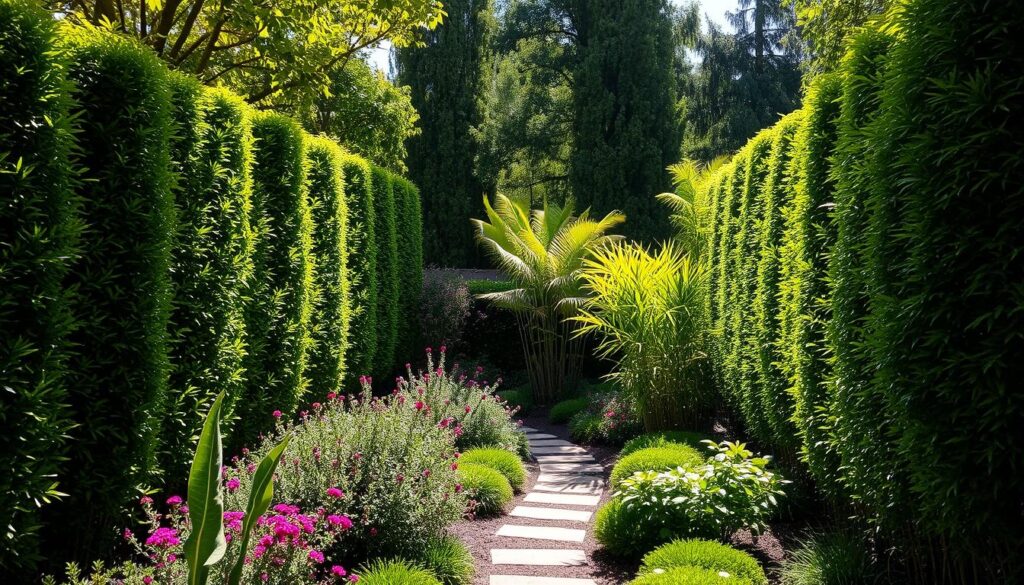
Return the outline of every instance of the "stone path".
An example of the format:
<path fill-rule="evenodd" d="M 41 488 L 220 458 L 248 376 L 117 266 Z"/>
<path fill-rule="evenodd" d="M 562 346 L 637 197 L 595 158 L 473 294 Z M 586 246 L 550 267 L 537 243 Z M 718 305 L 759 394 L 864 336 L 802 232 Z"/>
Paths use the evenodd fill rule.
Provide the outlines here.
<path fill-rule="evenodd" d="M 494 567 L 488 585 L 597 585 L 592 579 L 533 576 L 525 574 L 500 574 L 502 566 L 545 567 L 544 574 L 551 575 L 551 567 L 586 567 L 590 563 L 582 546 L 596 507 L 606 486 L 603 467 L 583 448 L 549 434 L 543 434 L 530 427 L 521 427 L 527 435 L 531 449 L 539 464 L 540 473 L 532 489 L 523 499 L 524 505 L 518 505 L 510 512 L 507 523 L 498 529 L 496 536 L 515 539 L 518 544 L 524 540 L 537 541 L 537 546 L 529 548 L 494 548 L 490 550 L 490 561 Z M 580 544 L 578 548 L 545 548 L 545 541 Z M 531 524 L 531 520 L 559 521 L 562 526 L 550 526 L 551 522 Z"/>

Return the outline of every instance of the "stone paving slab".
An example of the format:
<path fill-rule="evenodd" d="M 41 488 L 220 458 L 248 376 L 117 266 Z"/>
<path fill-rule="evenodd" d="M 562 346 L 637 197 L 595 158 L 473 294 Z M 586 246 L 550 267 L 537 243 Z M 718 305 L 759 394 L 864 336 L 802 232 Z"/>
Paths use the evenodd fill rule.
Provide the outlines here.
<path fill-rule="evenodd" d="M 591 579 L 559 578 L 517 575 L 505 576 L 507 575 L 491 575 L 489 585 L 596 585 L 595 581 Z"/>
<path fill-rule="evenodd" d="M 603 487 L 586 484 L 563 484 L 538 483 L 533 486 L 533 491 L 540 491 L 557 493 L 576 494 L 601 495 Z"/>
<path fill-rule="evenodd" d="M 531 446 L 530 450 L 534 455 L 567 454 L 589 454 L 584 448 L 576 446 Z"/>
<path fill-rule="evenodd" d="M 597 464 L 575 463 L 549 463 L 541 462 L 540 467 L 541 473 L 565 473 L 588 474 L 603 474 L 605 470 L 602 466 Z"/>
<path fill-rule="evenodd" d="M 552 520 L 563 520 L 585 522 L 589 521 L 592 515 L 591 511 L 574 510 L 555 508 L 549 508 L 525 506 L 516 506 L 510 513 L 511 516 L 539 519 Z"/>
<path fill-rule="evenodd" d="M 527 437 L 529 441 L 539 440 L 546 439 L 557 439 L 559 438 L 555 435 L 543 433 L 528 433 Z"/>
<path fill-rule="evenodd" d="M 529 443 L 531 447 L 542 447 L 565 446 L 578 447 L 574 443 L 561 439 L 544 439 L 536 440 L 530 439 Z"/>
<path fill-rule="evenodd" d="M 594 495 L 577 495 L 553 493 L 531 492 L 525 496 L 524 501 L 531 503 L 539 503 L 580 506 L 596 506 L 600 500 L 600 496 Z"/>
<path fill-rule="evenodd" d="M 581 529 L 573 529 L 556 527 L 540 526 L 516 525 L 503 525 L 496 533 L 497 536 L 546 540 L 551 540 L 582 543 L 585 539 L 586 531 Z"/>
<path fill-rule="evenodd" d="M 536 456 L 536 460 L 540 463 L 596 463 L 596 459 L 592 456 L 588 454 L 566 454 L 564 455 L 540 455 Z"/>
<path fill-rule="evenodd" d="M 538 430 L 534 428 L 526 426 L 522 426 L 518 429 L 524 433 L 538 432 Z"/>
<path fill-rule="evenodd" d="M 586 553 L 581 550 L 557 549 L 491 549 L 491 560 L 493 565 L 518 565 L 541 566 L 581 566 L 587 564 Z"/>
<path fill-rule="evenodd" d="M 537 483 L 568 484 L 585 484 L 601 486 L 605 486 L 605 480 L 601 477 L 592 475 L 553 473 L 542 473 L 538 476 Z"/>

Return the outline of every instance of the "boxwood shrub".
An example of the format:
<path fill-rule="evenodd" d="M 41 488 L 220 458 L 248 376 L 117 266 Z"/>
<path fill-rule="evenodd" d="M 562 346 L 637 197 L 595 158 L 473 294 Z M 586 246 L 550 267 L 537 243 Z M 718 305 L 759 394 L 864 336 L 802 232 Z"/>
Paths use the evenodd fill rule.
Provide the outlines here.
<path fill-rule="evenodd" d="M 481 464 L 460 462 L 458 469 L 458 476 L 462 488 L 475 504 L 473 511 L 476 516 L 494 516 L 502 513 L 506 507 L 513 499 L 513 490 L 511 485 L 504 475 L 490 467 Z"/>
<path fill-rule="evenodd" d="M 470 463 L 479 464 L 491 468 L 500 473 L 508 480 L 514 491 L 520 492 L 525 484 L 527 474 L 522 461 L 516 454 L 504 449 L 490 448 L 475 448 L 464 452 L 460 458 L 460 464 Z"/>
<path fill-rule="evenodd" d="M 678 467 L 686 468 L 702 464 L 707 457 L 692 446 L 680 444 L 673 444 L 660 447 L 652 447 L 641 449 L 619 459 L 611 471 L 610 479 L 613 490 L 624 479 L 639 471 L 661 471 Z"/>
<path fill-rule="evenodd" d="M 702 441 L 708 440 L 709 436 L 701 433 L 686 431 L 663 431 L 641 435 L 626 442 L 620 452 L 620 457 L 624 457 L 642 449 L 653 448 L 672 448 L 680 446 L 689 447 L 696 450 L 700 453 L 707 453 L 707 446 Z"/>
<path fill-rule="evenodd" d="M 350 327 L 353 337 L 347 361 L 348 374 L 346 386 L 351 389 L 358 386 L 357 377 L 374 374 L 374 357 L 377 353 L 378 339 L 377 314 L 378 295 L 376 211 L 373 201 L 372 172 L 368 162 L 354 154 L 344 154 L 343 159 L 343 173 L 345 181 L 345 193 L 348 212 L 348 271 L 351 281 L 350 289 L 352 316 Z"/>
<path fill-rule="evenodd" d="M 650 574 L 660 569 L 664 570 L 690 566 L 717 572 L 724 572 L 733 577 L 748 579 L 754 585 L 768 585 L 768 580 L 763 569 L 755 558 L 744 552 L 716 541 L 697 539 L 676 540 L 661 546 L 644 556 L 639 572 L 640 575 Z"/>
<path fill-rule="evenodd" d="M 642 575 L 629 582 L 629 585 L 752 585 L 752 580 L 741 577 L 737 578 L 730 575 L 723 575 L 718 571 L 710 570 L 692 566 L 690 567 L 677 567 L 658 573 L 650 573 Z"/>
<path fill-rule="evenodd" d="M 375 242 L 377 249 L 376 269 L 377 281 L 377 303 L 376 320 L 378 335 L 376 352 L 373 359 L 375 373 L 379 375 L 387 375 L 397 368 L 395 361 L 398 338 L 400 299 L 399 263 L 395 197 L 391 172 L 373 165 L 371 181 L 375 214 Z"/>

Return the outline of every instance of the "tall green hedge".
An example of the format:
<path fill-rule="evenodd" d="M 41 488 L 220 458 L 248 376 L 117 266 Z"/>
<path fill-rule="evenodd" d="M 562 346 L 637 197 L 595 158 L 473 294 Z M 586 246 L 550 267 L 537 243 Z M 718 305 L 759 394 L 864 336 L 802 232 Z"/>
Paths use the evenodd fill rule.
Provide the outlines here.
<path fill-rule="evenodd" d="M 83 170 L 79 191 L 82 201 L 81 214 L 85 227 L 80 254 L 66 284 L 76 292 L 72 309 L 79 325 L 70 339 L 75 347 L 65 380 L 78 425 L 71 433 L 69 458 L 63 475 L 70 494 L 49 526 L 51 539 L 48 555 L 67 558 L 66 544 L 78 551 L 104 551 L 126 506 L 137 498 L 139 487 L 156 483 L 158 436 L 166 399 L 168 379 L 168 320 L 172 287 L 169 270 L 171 236 L 174 231 L 169 148 L 171 132 L 170 99 L 166 70 L 153 53 L 122 36 L 67 26 L 61 37 L 71 60 L 69 76 L 76 84 L 78 161 Z"/>
<path fill-rule="evenodd" d="M 70 292 L 61 286 L 75 255 L 80 226 L 69 155 L 72 145 L 69 120 L 69 92 L 64 61 L 52 51 L 54 20 L 39 5 L 28 0 L 0 0 L 0 123 L 0 339 L 0 429 L 0 502 L 0 575 L 31 570 L 40 557 L 38 548 L 39 508 L 68 487 L 62 480 L 55 489 L 72 422 L 64 373 L 68 354 L 67 337 L 74 324 L 69 308 Z"/>
<path fill-rule="evenodd" d="M 351 388 L 356 384 L 359 376 L 374 374 L 374 358 L 377 352 L 378 338 L 377 315 L 378 292 L 376 220 L 376 210 L 374 205 L 373 176 L 369 163 L 356 155 L 346 154 L 343 158 L 343 168 L 346 200 L 349 216 L 348 251 L 348 272 L 350 276 L 352 315 L 350 330 L 351 343 L 349 348 L 347 386 Z"/>
<path fill-rule="evenodd" d="M 394 371 L 398 334 L 400 299 L 400 290 L 396 202 L 391 173 L 373 165 L 372 172 L 373 202 L 375 210 L 375 233 L 377 249 L 377 281 L 378 285 L 377 306 L 377 320 L 378 334 L 377 351 L 373 360 L 375 374 L 386 375 Z"/>
<path fill-rule="evenodd" d="M 255 164 L 253 169 L 252 224 L 255 234 L 252 277 L 245 317 L 248 352 L 244 361 L 246 380 L 245 396 L 236 409 L 242 422 L 234 444 L 251 443 L 259 433 L 273 425 L 272 411 L 278 410 L 289 414 L 295 412 L 307 388 L 306 368 L 310 343 L 310 321 L 313 297 L 312 223 L 306 186 L 305 145 L 303 132 L 295 120 L 276 114 L 258 114 L 253 118 L 252 130 L 255 141 Z"/>
<path fill-rule="evenodd" d="M 411 181 L 402 177 L 394 176 L 393 181 L 396 202 L 397 226 L 397 237 L 399 248 L 399 294 L 399 341 L 397 348 L 399 360 L 410 360 L 415 358 L 420 337 L 419 324 L 419 307 L 423 281 L 423 257 L 422 212 L 419 191 Z"/>
<path fill-rule="evenodd" d="M 176 74 L 171 79 L 173 119 L 172 162 L 178 181 L 174 192 L 178 221 L 172 253 L 173 297 L 172 301 L 170 394 L 163 429 L 162 463 L 170 481 L 184 481 L 191 458 L 192 446 L 201 428 L 202 417 L 219 391 L 227 392 L 221 432 L 230 433 L 233 408 L 244 388 L 243 361 L 245 353 L 244 295 L 252 270 L 251 257 L 254 237 L 250 226 L 252 147 L 250 114 L 243 100 L 224 90 L 204 89 L 195 79 Z"/>
<path fill-rule="evenodd" d="M 311 323 L 313 342 L 307 368 L 310 388 L 316 397 L 331 392 L 340 392 L 345 371 L 351 314 L 349 297 L 350 293 L 350 281 L 348 271 L 348 206 L 345 198 L 342 149 L 335 143 L 325 138 L 309 138 L 307 147 L 308 169 L 308 186 L 314 227 L 313 236 L 313 254 L 316 259 L 315 281 L 317 292 Z"/>

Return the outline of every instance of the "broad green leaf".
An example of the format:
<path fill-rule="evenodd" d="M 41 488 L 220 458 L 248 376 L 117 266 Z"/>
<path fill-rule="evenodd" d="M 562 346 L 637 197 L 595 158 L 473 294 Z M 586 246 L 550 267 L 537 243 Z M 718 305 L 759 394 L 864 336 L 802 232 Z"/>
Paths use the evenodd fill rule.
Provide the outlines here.
<path fill-rule="evenodd" d="M 287 436 L 284 440 L 270 451 L 259 464 L 253 477 L 253 482 L 244 516 L 244 521 L 240 541 L 240 551 L 243 551 L 238 557 L 229 577 L 228 585 L 240 585 L 245 558 L 244 551 L 248 550 L 248 544 L 252 529 L 255 525 L 258 518 L 268 509 L 273 497 L 273 477 L 276 469 L 291 437 Z"/>
<path fill-rule="evenodd" d="M 224 533 L 223 522 L 224 507 L 220 473 L 223 453 L 219 424 L 224 391 L 214 401 L 206 418 L 193 460 L 188 481 L 188 496 L 189 514 L 192 530 L 184 545 L 184 552 L 188 567 L 188 585 L 205 585 L 209 575 L 209 567 L 222 559 L 226 551 L 227 544 Z"/>

